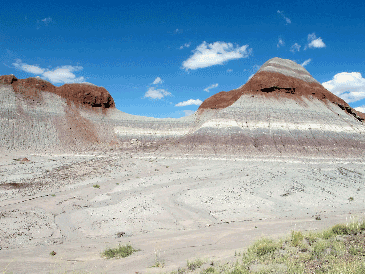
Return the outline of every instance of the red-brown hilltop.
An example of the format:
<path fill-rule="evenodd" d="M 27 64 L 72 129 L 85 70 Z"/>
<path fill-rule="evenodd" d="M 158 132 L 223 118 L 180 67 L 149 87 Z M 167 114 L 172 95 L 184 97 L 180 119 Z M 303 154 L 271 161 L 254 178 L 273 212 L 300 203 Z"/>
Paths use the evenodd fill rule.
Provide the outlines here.
<path fill-rule="evenodd" d="M 343 100 L 327 90 L 318 82 L 301 66 L 290 60 L 286 60 L 278 58 L 273 58 L 265 63 L 260 69 L 246 84 L 239 88 L 228 92 L 220 92 L 205 100 L 199 108 L 199 110 L 210 109 L 219 109 L 227 107 L 231 105 L 239 99 L 244 94 L 248 94 L 252 95 L 259 94 L 268 96 L 292 98 L 296 100 L 301 100 L 301 96 L 308 97 L 312 96 L 321 100 L 328 100 L 344 108 L 350 108 L 348 104 Z"/>
<path fill-rule="evenodd" d="M 80 84 L 66 84 L 56 89 L 56 94 L 60 95 L 60 96 L 76 103 L 81 104 L 86 106 L 106 108 L 114 108 L 115 104 L 113 99 L 109 93 L 105 88 L 90 84 L 84 83 Z"/>
<path fill-rule="evenodd" d="M 6 75 L 0 76 L 0 83 L 5 84 L 11 85 L 13 82 L 19 80 L 12 74 L 10 75 Z"/>
<path fill-rule="evenodd" d="M 105 88 L 86 83 L 78 84 L 65 84 L 60 87 L 56 87 L 52 84 L 38 77 L 33 77 L 25 79 L 18 79 L 13 75 L 0 76 L 0 83 L 12 85 L 15 92 L 20 93 L 26 98 L 35 101 L 41 100 L 40 92 L 43 91 L 54 93 L 78 105 L 94 107 L 100 107 L 103 109 L 110 108 L 114 108 L 115 104 L 113 99 L 109 93 Z"/>

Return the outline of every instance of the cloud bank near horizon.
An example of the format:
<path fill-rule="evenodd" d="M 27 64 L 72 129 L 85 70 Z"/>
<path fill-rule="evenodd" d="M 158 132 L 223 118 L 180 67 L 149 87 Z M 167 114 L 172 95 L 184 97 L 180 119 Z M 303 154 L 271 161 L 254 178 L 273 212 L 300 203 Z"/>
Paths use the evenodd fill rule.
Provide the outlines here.
<path fill-rule="evenodd" d="M 179 107 L 180 107 L 192 105 L 196 105 L 198 106 L 202 104 L 203 102 L 199 99 L 189 99 L 189 100 L 181 102 L 180 102 L 174 106 Z"/>
<path fill-rule="evenodd" d="M 323 86 L 330 91 L 344 100 L 348 103 L 356 102 L 365 98 L 365 80 L 362 76 L 360 72 L 342 72 L 335 75 L 332 80 L 322 83 Z"/>

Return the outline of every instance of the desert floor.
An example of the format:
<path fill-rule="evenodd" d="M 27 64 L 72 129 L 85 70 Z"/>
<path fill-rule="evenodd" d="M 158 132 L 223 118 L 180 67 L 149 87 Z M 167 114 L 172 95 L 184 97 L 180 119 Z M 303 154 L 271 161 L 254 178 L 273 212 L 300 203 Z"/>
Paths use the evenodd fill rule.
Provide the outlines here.
<path fill-rule="evenodd" d="M 348 222 L 352 216 L 364 218 L 365 200 L 365 164 L 363 159 L 341 159 L 243 156 L 239 157 L 183 155 L 175 157 L 160 154 L 136 153 L 122 151 L 96 152 L 88 154 L 34 154 L 8 151 L 0 155 L 0 271 L 8 273 L 161 273 L 170 271 L 186 265 L 186 261 L 199 258 L 221 262 L 234 259 L 235 251 L 242 251 L 262 236 L 276 237 L 286 235 L 292 230 L 308 231 L 322 229 L 339 222 Z M 127 243 L 140 250 L 129 257 L 118 259 L 106 259 L 101 256 L 104 249 Z M 157 260 L 165 263 L 165 268 L 152 268 Z M 49 254 L 55 250 L 55 257 Z"/>

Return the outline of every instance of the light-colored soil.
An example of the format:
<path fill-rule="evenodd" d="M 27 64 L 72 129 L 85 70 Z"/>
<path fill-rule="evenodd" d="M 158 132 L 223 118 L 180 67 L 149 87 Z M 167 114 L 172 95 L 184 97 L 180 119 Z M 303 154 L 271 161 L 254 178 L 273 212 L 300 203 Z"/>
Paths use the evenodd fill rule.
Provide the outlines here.
<path fill-rule="evenodd" d="M 270 157 L 199 157 L 191 155 L 175 157 L 152 154 L 108 151 L 89 154 L 38 155 L 27 153 L 3 152 L 0 157 L 0 271 L 7 273 L 155 273 L 166 272 L 185 266 L 188 259 L 201 258 L 217 261 L 234 260 L 234 251 L 241 251 L 262 236 L 278 237 L 294 229 L 303 231 L 322 229 L 339 222 L 347 222 L 351 216 L 362 217 L 365 209 L 364 163 L 362 159 L 338 159 Z M 140 250 L 129 257 L 120 259 L 106 259 L 101 257 L 103 250 L 127 243 Z M 164 262 L 165 268 L 152 268 L 156 261 Z M 51 251 L 57 252 L 55 256 L 50 255 Z"/>

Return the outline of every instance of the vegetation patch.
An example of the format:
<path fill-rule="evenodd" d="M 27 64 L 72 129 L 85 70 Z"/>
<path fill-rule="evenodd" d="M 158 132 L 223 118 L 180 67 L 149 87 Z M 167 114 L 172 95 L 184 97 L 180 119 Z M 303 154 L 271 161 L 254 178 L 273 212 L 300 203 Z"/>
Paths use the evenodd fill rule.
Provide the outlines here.
<path fill-rule="evenodd" d="M 361 274 L 365 273 L 365 221 L 353 220 L 346 224 L 338 224 L 326 230 L 315 232 L 305 233 L 298 231 L 292 231 L 289 237 L 277 240 L 267 238 L 259 239 L 245 251 L 241 252 L 236 252 L 235 257 L 239 259 L 235 262 L 220 264 L 212 262 L 209 266 L 199 259 L 188 263 L 186 268 L 181 268 L 173 273 L 179 274 L 188 273 L 223 273 L 232 274 L 255 273 L 336 273 Z"/>
<path fill-rule="evenodd" d="M 139 251 L 138 249 L 134 249 L 130 244 L 125 244 L 127 245 L 120 245 L 116 248 L 110 248 L 105 250 L 102 254 L 105 257 L 109 259 L 112 258 L 124 258 L 129 256 L 135 252 Z"/>
<path fill-rule="evenodd" d="M 193 261 L 187 261 L 187 266 L 188 270 L 192 271 L 197 269 L 201 267 L 204 263 L 205 262 L 199 259 L 197 259 Z"/>

